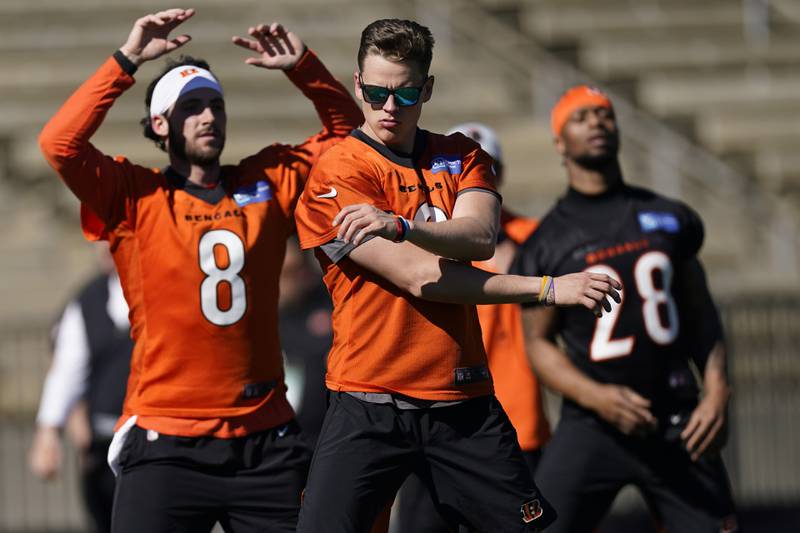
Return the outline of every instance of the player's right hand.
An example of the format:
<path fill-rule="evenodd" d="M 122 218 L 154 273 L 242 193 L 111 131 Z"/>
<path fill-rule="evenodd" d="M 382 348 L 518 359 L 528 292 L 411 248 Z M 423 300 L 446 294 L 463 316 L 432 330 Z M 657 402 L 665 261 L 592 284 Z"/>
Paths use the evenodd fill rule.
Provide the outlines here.
<path fill-rule="evenodd" d="M 262 68 L 290 70 L 297 64 L 304 54 L 306 47 L 302 40 L 294 33 L 285 29 L 280 23 L 274 22 L 268 25 L 262 24 L 248 28 L 248 34 L 253 38 L 249 39 L 235 36 L 231 39 L 233 43 L 256 54 L 256 56 L 246 58 L 245 63 Z"/>
<path fill-rule="evenodd" d="M 650 411 L 651 402 L 628 387 L 614 384 L 599 384 L 590 401 L 590 405 L 600 417 L 614 426 L 625 435 L 644 435 L 653 431 L 657 428 L 657 421 Z"/>
<path fill-rule="evenodd" d="M 555 305 L 564 306 L 581 305 L 593 311 L 597 317 L 601 316 L 603 309 L 607 312 L 611 310 L 611 305 L 608 299 L 609 296 L 617 303 L 622 302 L 618 291 L 622 289 L 621 283 L 605 274 L 590 272 L 581 272 L 560 276 L 554 279 L 553 288 L 555 295 Z"/>
<path fill-rule="evenodd" d="M 127 40 L 119 50 L 132 62 L 139 67 L 143 62 L 155 59 L 182 46 L 192 40 L 189 35 L 184 34 L 170 39 L 169 35 L 175 28 L 195 14 L 195 9 L 186 9 L 174 8 L 153 14 L 149 14 L 140 18 L 135 22 Z"/>

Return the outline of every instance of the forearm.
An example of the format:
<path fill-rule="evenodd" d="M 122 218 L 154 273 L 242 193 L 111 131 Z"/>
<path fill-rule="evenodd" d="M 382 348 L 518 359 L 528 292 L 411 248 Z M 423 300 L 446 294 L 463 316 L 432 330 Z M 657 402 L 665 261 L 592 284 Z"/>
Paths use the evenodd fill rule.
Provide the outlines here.
<path fill-rule="evenodd" d="M 351 251 L 349 257 L 359 265 L 381 276 L 399 288 L 418 298 L 447 303 L 478 304 L 511 303 L 537 301 L 541 287 L 541 278 L 494 274 L 473 267 L 469 265 L 438 257 L 408 242 L 392 243 L 375 237 Z"/>
<path fill-rule="evenodd" d="M 729 384 L 727 375 L 726 350 L 723 341 L 718 341 L 713 347 L 709 354 L 703 374 L 704 392 L 705 395 L 714 395 L 721 400 L 727 402 L 730 392 Z"/>
<path fill-rule="evenodd" d="M 470 217 L 466 217 L 440 222 L 426 222 L 410 221 L 410 228 L 406 236 L 407 241 L 435 255 L 450 259 L 474 261 L 487 260 L 493 256 L 496 237 L 493 228 Z"/>
<path fill-rule="evenodd" d="M 307 49 L 298 63 L 291 69 L 285 71 L 287 76 L 313 103 L 323 126 L 322 135 L 344 136 L 363 123 L 363 114 L 348 91 L 328 70 L 312 50 Z"/>
<path fill-rule="evenodd" d="M 564 352 L 551 340 L 543 338 L 536 338 L 527 342 L 528 352 L 531 356 L 531 360 L 534 371 L 538 378 L 546 385 L 586 409 L 594 410 L 592 399 L 600 383 L 592 379 L 575 367 Z"/>
<path fill-rule="evenodd" d="M 88 142 L 99 127 L 115 100 L 135 82 L 132 76 L 124 70 L 116 58 L 112 57 L 107 60 L 97 71 L 74 92 L 44 127 L 39 138 L 40 147 L 45 157 L 54 169 L 61 174 L 68 168 L 85 167 L 85 161 L 98 155 Z"/>
<path fill-rule="evenodd" d="M 123 165 L 96 149 L 89 141 L 101 124 L 113 103 L 134 81 L 130 74 L 123 70 L 120 60 L 113 57 L 107 60 L 65 103 L 42 130 L 39 140 L 45 158 L 76 197 L 105 222 L 112 217 L 107 199 L 118 197 Z"/>
<path fill-rule="evenodd" d="M 424 276 L 417 290 L 418 296 L 427 300 L 451 303 L 482 304 L 518 303 L 538 301 L 541 284 L 541 278 L 490 273 L 463 263 L 445 259 L 435 258 L 438 264 L 430 275 Z"/>
<path fill-rule="evenodd" d="M 464 261 L 477 261 L 490 259 L 494 254 L 499 226 L 500 210 L 500 199 L 494 192 L 476 187 L 467 189 L 461 192 L 455 204 L 451 220 L 436 222 L 425 222 L 411 221 L 409 230 L 405 236 L 406 240 L 437 256 Z"/>

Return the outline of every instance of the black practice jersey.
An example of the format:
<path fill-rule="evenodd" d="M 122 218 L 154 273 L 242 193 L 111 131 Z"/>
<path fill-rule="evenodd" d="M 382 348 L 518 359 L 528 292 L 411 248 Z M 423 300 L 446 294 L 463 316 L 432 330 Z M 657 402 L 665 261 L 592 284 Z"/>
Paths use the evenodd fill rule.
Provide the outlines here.
<path fill-rule="evenodd" d="M 511 273 L 534 276 L 548 275 L 555 276 L 588 270 L 607 274 L 623 284 L 621 304 L 612 303 L 612 310 L 598 319 L 584 307 L 559 308 L 559 332 L 565 343 L 568 356 L 578 369 L 599 382 L 627 385 L 652 401 L 654 414 L 664 416 L 683 408 L 675 403 L 696 402 L 696 386 L 688 365 L 692 350 L 692 322 L 702 319 L 683 311 L 681 275 L 689 261 L 693 261 L 703 242 L 703 225 L 697 214 L 686 205 L 640 188 L 621 185 L 603 195 L 589 197 L 570 189 L 545 217 L 537 230 L 519 251 Z"/>

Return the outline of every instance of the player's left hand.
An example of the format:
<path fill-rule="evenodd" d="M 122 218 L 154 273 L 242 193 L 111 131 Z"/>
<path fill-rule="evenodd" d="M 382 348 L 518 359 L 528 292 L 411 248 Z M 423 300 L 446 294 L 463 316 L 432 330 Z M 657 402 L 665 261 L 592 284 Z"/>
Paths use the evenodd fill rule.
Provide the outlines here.
<path fill-rule="evenodd" d="M 56 478 L 61 467 L 61 443 L 58 429 L 50 426 L 39 426 L 34 436 L 28 459 L 31 472 L 38 477 L 45 480 L 51 480 Z"/>
<path fill-rule="evenodd" d="M 334 226 L 340 226 L 337 236 L 338 239 L 357 246 L 363 242 L 365 238 L 371 235 L 380 237 L 393 241 L 397 236 L 396 216 L 390 214 L 368 204 L 354 204 L 343 208 L 336 216 L 333 221 Z"/>
<path fill-rule="evenodd" d="M 716 451 L 723 447 L 727 439 L 727 391 L 720 392 L 708 392 L 693 412 L 685 428 L 680 435 L 692 460 L 697 461 L 705 452 Z"/>
<path fill-rule="evenodd" d="M 245 63 L 259 67 L 270 69 L 279 69 L 288 70 L 293 68 L 304 54 L 306 47 L 302 40 L 294 33 L 285 29 L 280 23 L 274 22 L 270 25 L 260 24 L 247 30 L 252 39 L 243 38 L 238 36 L 232 38 L 233 43 L 243 48 L 255 52 L 258 56 L 245 58 Z"/>

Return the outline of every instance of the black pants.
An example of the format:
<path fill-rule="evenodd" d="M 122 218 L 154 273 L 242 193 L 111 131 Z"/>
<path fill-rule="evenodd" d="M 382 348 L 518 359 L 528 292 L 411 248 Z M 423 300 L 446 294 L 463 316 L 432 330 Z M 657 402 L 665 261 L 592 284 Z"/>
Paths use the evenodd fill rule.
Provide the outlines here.
<path fill-rule="evenodd" d="M 547 532 L 591 532 L 606 513 L 620 489 L 629 483 L 637 486 L 658 521 L 671 533 L 717 533 L 721 531 L 738 531 L 730 528 L 735 524 L 735 511 L 726 471 L 720 457 L 707 457 L 693 463 L 679 441 L 669 442 L 659 437 L 644 438 L 626 437 L 611 427 L 591 417 L 573 415 L 562 418 L 552 438 L 545 448 L 536 476 L 537 482 L 559 514 L 559 519 Z"/>
<path fill-rule="evenodd" d="M 109 440 L 93 441 L 90 448 L 81 458 L 81 487 L 85 505 L 96 533 L 109 533 L 111 529 L 111 521 L 113 500 L 115 488 L 115 478 L 107 462 L 108 448 L 110 444 Z"/>
<path fill-rule="evenodd" d="M 302 493 L 312 452 L 294 421 L 285 426 L 235 439 L 193 438 L 160 435 L 155 439 L 149 438 L 146 430 L 136 427 L 132 429 L 120 455 L 122 471 L 117 481 L 112 526 L 113 533 L 208 532 L 218 520 L 227 533 L 295 532 Z"/>
<path fill-rule="evenodd" d="M 419 476 L 412 472 L 406 480 L 399 491 L 396 503 L 396 510 L 393 514 L 393 520 L 396 520 L 396 528 L 393 522 L 393 530 L 402 533 L 408 532 L 421 533 L 448 533 L 452 532 L 465 533 L 469 532 L 469 527 L 465 524 L 458 522 L 458 515 L 451 512 L 447 509 L 441 509 L 437 507 L 437 502 Z M 540 450 L 533 451 L 521 451 L 524 458 L 530 472 L 533 477 L 541 454 Z"/>
<path fill-rule="evenodd" d="M 298 533 L 357 533 L 369 531 L 378 513 L 387 506 L 407 476 L 413 471 L 421 479 L 435 499 L 437 507 L 452 515 L 453 520 L 477 530 L 494 533 L 536 531 L 555 519 L 555 514 L 537 490 L 518 446 L 516 434 L 498 401 L 492 396 L 473 399 L 451 407 L 411 410 L 401 410 L 392 405 L 363 402 L 345 393 L 331 393 L 329 406 L 314 456 L 298 525 Z"/>

